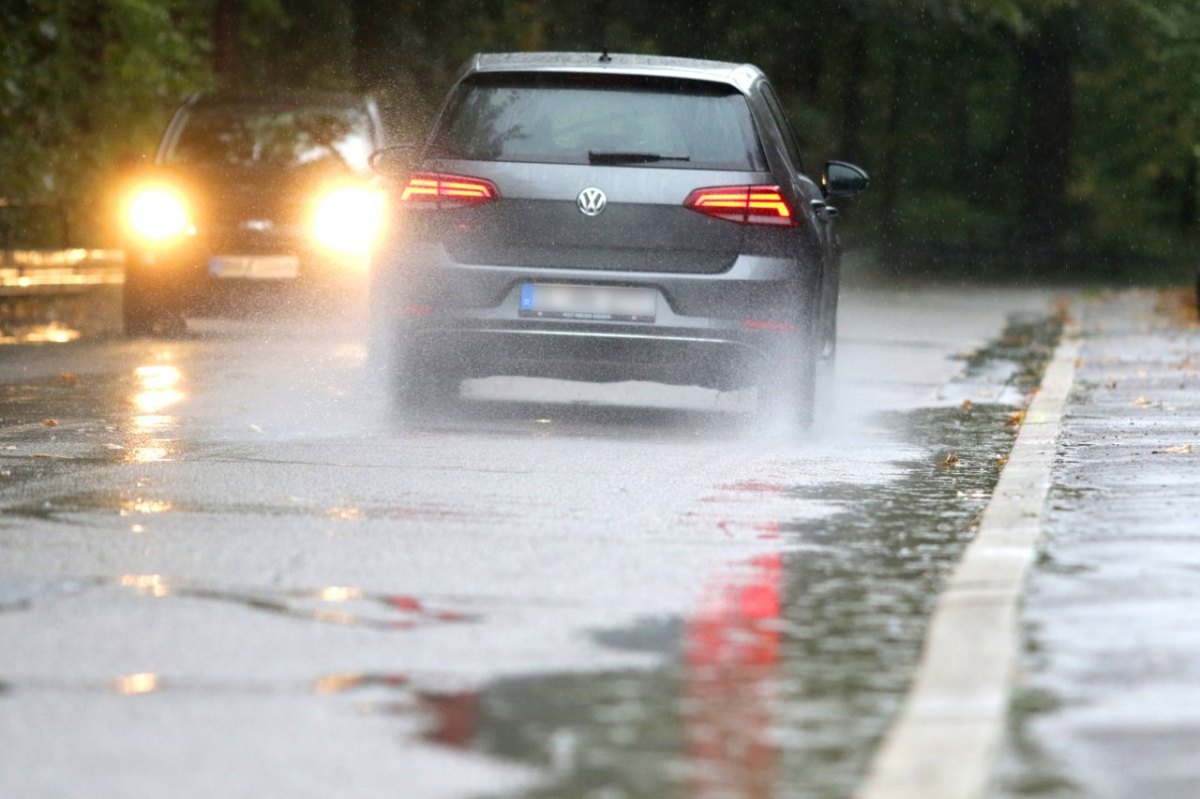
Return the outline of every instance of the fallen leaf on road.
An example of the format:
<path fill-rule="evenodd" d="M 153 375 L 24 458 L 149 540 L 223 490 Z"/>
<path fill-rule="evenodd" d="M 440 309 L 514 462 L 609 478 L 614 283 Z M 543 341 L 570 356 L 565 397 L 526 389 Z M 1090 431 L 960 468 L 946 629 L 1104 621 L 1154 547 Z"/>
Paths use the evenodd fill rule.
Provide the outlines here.
<path fill-rule="evenodd" d="M 1008 456 L 998 456 L 996 459 L 996 463 L 997 467 L 1002 468 L 1007 464 L 1008 460 Z"/>
<path fill-rule="evenodd" d="M 1020 410 L 1011 413 L 1007 418 L 1004 425 L 1009 428 L 1019 428 L 1025 417 L 1025 410 Z"/>
<path fill-rule="evenodd" d="M 936 463 L 936 466 L 940 468 L 956 468 L 960 461 L 956 453 L 947 453 L 944 459 Z"/>
<path fill-rule="evenodd" d="M 971 411 L 973 407 L 973 402 L 969 399 L 965 399 L 962 403 L 961 409 L 967 412 Z"/>
<path fill-rule="evenodd" d="M 42 421 L 42 424 L 46 427 L 55 427 L 59 425 L 57 421 L 53 419 L 47 418 Z"/>
<path fill-rule="evenodd" d="M 1153 404 L 1153 401 L 1148 398 L 1144 396 L 1140 396 L 1132 401 L 1132 404 L 1143 407 L 1149 406 Z"/>
<path fill-rule="evenodd" d="M 60 380 L 65 383 L 73 383 L 78 381 L 78 377 L 75 373 L 69 372 L 64 372 L 59 375 Z"/>
<path fill-rule="evenodd" d="M 1060 296 L 1055 298 L 1054 305 L 1054 316 L 1059 323 L 1063 325 L 1069 324 L 1073 322 L 1073 318 L 1071 314 L 1072 304 L 1072 298 L 1065 296 Z"/>

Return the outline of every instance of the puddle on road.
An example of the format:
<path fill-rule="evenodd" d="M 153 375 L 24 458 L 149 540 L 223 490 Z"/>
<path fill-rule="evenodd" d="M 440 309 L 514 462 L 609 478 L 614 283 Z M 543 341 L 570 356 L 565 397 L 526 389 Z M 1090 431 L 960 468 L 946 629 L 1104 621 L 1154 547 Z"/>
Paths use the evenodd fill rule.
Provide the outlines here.
<path fill-rule="evenodd" d="M 228 446 L 201 458 L 180 435 L 178 418 L 170 413 L 187 398 L 187 374 L 176 365 L 171 352 L 165 350 L 144 358 L 142 365 L 126 373 L 80 376 L 66 372 L 55 378 L 20 384 L 0 384 L 0 424 L 5 430 L 0 442 L 0 487 L 36 486 L 58 476 L 74 474 L 83 466 L 141 465 L 185 459 L 207 463 L 286 463 L 262 457 L 262 447 Z M 30 490 L 27 498 L 0 509 L 0 524 L 34 519 L 65 524 L 108 526 L 107 513 L 134 518 L 165 514 L 200 513 L 218 515 L 322 518 L 345 522 L 379 519 L 402 520 L 441 520 L 465 517 L 463 510 L 442 503 L 364 504 L 347 495 L 332 503 L 295 497 L 261 503 L 207 502 L 201 504 L 158 495 L 139 478 L 135 488 L 105 491 L 68 489 L 58 493 Z M 339 465 L 308 460 L 303 465 Z M 395 468 L 390 463 L 377 468 Z"/>
<path fill-rule="evenodd" d="M 37 481 L 80 466 L 154 462 L 178 458 L 183 446 L 175 434 L 176 419 L 165 411 L 187 398 L 181 384 L 185 378 L 178 368 L 156 358 L 130 373 L 80 376 L 67 371 L 52 379 L 16 384 L 0 384 L 0 423 L 6 432 L 0 443 L 0 477 L 7 485 Z"/>
<path fill-rule="evenodd" d="M 193 599 L 233 604 L 250 610 L 307 621 L 388 631 L 398 631 L 439 624 L 471 623 L 479 618 L 485 608 L 493 608 L 494 602 L 477 598 L 447 597 L 418 597 L 413 595 L 367 592 L 355 587 L 331 586 L 308 590 L 270 589 L 207 585 L 157 574 L 127 574 L 114 578 L 55 580 L 22 580 L 11 578 L 0 579 L 0 613 L 27 610 L 35 605 L 91 591 L 125 591 L 149 599 Z"/>
<path fill-rule="evenodd" d="M 227 680 L 170 677 L 154 672 L 138 672 L 97 680 L 62 680 L 39 678 L 23 680 L 18 684 L 0 683 L 0 694 L 64 693 L 83 694 L 116 694 L 124 696 L 139 696 L 162 693 L 193 693 L 211 696 L 288 694 L 296 695 L 305 694 L 320 696 L 346 695 L 373 696 L 361 705 L 362 712 L 371 712 L 378 707 L 404 704 L 417 713 L 422 697 L 439 695 L 413 689 L 412 680 L 408 675 L 347 672 L 325 674 L 311 680 L 295 681 L 257 681 L 252 678 Z"/>
<path fill-rule="evenodd" d="M 145 488 L 117 491 L 85 491 L 38 497 L 32 501 L 0 508 L 0 523 L 6 518 L 27 519 L 81 526 L 93 526 L 111 532 L 111 516 L 127 517 L 133 523 L 156 516 L 189 513 L 244 518 L 263 516 L 275 518 L 317 518 L 349 523 L 378 519 L 413 521 L 463 519 L 469 516 L 467 512 L 443 503 L 425 502 L 402 504 L 363 504 L 349 498 L 337 506 L 293 497 L 271 502 L 253 503 L 178 501 L 157 496 Z M 504 519 L 507 514 L 497 512 L 490 516 L 494 519 Z M 48 465 L 36 473 L 45 476 Z"/>
<path fill-rule="evenodd" d="M 471 734 L 454 744 L 542 768 L 549 781 L 526 797 L 812 796 L 848 798 L 862 775 L 870 755 L 904 695 L 940 585 L 971 538 L 1015 435 L 1008 422 L 1012 406 L 978 404 L 881 416 L 877 422 L 928 448 L 928 458 L 897 464 L 900 478 L 879 486 L 835 484 L 778 489 L 797 498 L 836 503 L 844 509 L 833 517 L 777 525 L 786 553 L 737 565 L 727 580 L 709 587 L 702 605 L 691 619 L 647 622 L 634 629 L 595 633 L 600 644 L 662 654 L 665 664 L 657 670 L 585 675 L 554 675 L 497 682 L 460 706 Z M 1001 371 L 1027 391 L 1050 353 L 1056 330 L 1047 324 L 1015 323 L 997 345 L 972 357 L 967 370 L 991 380 Z M 787 544 L 803 545 L 789 554 Z"/>

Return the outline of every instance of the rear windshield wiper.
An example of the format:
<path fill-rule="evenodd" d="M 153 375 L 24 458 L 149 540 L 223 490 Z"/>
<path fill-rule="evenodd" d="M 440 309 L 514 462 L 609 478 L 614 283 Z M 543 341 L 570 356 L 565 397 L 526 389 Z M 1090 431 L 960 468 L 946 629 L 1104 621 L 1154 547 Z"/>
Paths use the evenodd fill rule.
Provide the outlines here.
<path fill-rule="evenodd" d="M 638 164 L 671 161 L 683 162 L 690 161 L 690 157 L 683 155 L 666 155 L 655 153 L 639 152 L 600 151 L 588 150 L 589 164 Z"/>

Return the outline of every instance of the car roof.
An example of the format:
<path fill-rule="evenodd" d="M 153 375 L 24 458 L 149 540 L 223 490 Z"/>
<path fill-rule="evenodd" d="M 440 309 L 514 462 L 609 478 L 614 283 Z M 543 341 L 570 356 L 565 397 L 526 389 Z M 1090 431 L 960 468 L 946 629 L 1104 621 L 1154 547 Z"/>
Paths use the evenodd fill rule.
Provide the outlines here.
<path fill-rule="evenodd" d="M 369 98 L 350 92 L 294 91 L 247 92 L 221 92 L 197 94 L 188 99 L 187 105 L 194 107 L 241 105 L 248 106 L 276 106 L 295 107 L 318 106 L 349 107 L 365 107 L 370 103 Z"/>
<path fill-rule="evenodd" d="M 744 92 L 748 92 L 753 83 L 763 77 L 763 73 L 754 65 L 709 60 L 620 53 L 580 52 L 523 52 L 519 53 L 490 53 L 476 54 L 465 66 L 462 75 L 502 72 L 570 72 L 668 77 L 717 82 L 733 86 Z"/>

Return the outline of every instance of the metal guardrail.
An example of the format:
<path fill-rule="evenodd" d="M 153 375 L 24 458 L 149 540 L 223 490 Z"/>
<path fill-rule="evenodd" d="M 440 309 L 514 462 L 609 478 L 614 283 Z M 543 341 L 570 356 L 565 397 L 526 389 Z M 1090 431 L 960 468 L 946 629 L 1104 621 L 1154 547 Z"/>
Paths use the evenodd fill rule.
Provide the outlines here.
<path fill-rule="evenodd" d="M 124 254 L 119 250 L 74 247 L 75 242 L 70 210 L 64 203 L 51 200 L 0 198 L 0 297 L 8 297 L 50 293 L 57 294 L 80 292 L 92 287 L 122 283 Z"/>
<path fill-rule="evenodd" d="M 58 250 L 0 250 L 0 296 L 14 296 L 41 293 L 74 293 L 96 286 L 119 284 L 124 280 L 124 253 L 119 250 L 73 248 Z"/>
<path fill-rule="evenodd" d="M 66 343 L 85 337 L 113 335 L 120 332 L 120 285 L 124 281 L 123 253 L 118 250 L 72 248 L 55 250 L 0 250 L 0 345 L 25 344 Z"/>

